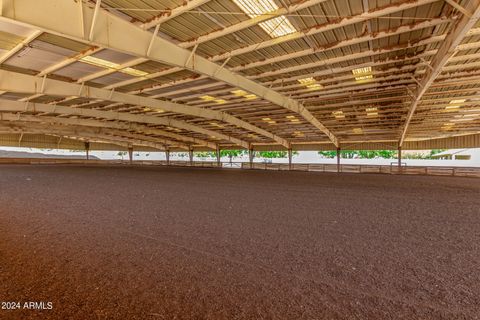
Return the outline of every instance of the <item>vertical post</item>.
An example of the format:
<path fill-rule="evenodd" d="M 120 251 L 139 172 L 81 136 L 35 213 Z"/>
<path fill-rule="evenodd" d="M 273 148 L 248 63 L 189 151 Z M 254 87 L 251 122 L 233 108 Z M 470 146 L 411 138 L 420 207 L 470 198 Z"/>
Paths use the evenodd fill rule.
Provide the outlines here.
<path fill-rule="evenodd" d="M 292 149 L 288 149 L 288 158 L 289 166 L 289 170 L 292 170 Z"/>
<path fill-rule="evenodd" d="M 402 149 L 400 145 L 398 148 L 398 157 L 397 155 L 398 161 L 398 167 L 400 173 L 402 169 L 402 167 L 401 169 L 402 153 Z"/>
<path fill-rule="evenodd" d="M 86 159 L 89 160 L 89 156 L 90 144 L 87 140 L 84 144 L 86 153 Z"/>
<path fill-rule="evenodd" d="M 193 150 L 192 146 L 189 150 L 189 158 L 190 166 L 193 166 Z"/>
<path fill-rule="evenodd" d="M 217 163 L 217 167 L 221 167 L 221 163 L 220 150 L 219 146 L 217 146 L 216 151 L 216 157 Z"/>
<path fill-rule="evenodd" d="M 166 160 L 166 164 L 169 165 L 170 165 L 170 151 L 169 149 L 165 149 Z"/>
<path fill-rule="evenodd" d="M 250 169 L 253 169 L 253 162 L 254 156 L 254 152 L 253 148 L 249 148 L 248 153 L 249 153 L 249 157 Z"/>
<path fill-rule="evenodd" d="M 133 162 L 133 146 L 129 146 L 128 149 L 129 159 L 131 165 Z"/>
<path fill-rule="evenodd" d="M 336 151 L 337 151 L 337 173 L 340 172 L 341 172 L 340 161 L 341 152 L 340 152 L 341 150 L 339 146 Z"/>

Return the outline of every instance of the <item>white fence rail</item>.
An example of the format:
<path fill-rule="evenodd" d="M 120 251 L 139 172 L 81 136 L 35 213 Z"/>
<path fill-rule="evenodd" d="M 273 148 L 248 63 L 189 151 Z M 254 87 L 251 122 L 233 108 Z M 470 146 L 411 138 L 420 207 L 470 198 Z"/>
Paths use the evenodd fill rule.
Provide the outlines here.
<path fill-rule="evenodd" d="M 431 175 L 444 176 L 475 177 L 480 178 L 480 167 L 456 167 L 434 166 L 401 166 L 401 167 L 390 165 L 365 165 L 343 164 L 337 167 L 337 164 L 320 164 L 316 163 L 296 164 L 291 165 L 283 163 L 259 163 L 255 162 L 251 164 L 248 162 L 224 162 L 220 163 L 209 161 L 171 161 L 169 162 L 161 160 L 144 161 L 106 160 L 63 159 L 51 158 L 0 158 L 0 164 L 72 164 L 95 165 L 127 165 L 131 164 L 138 165 L 165 166 L 197 167 L 212 168 L 240 169 L 257 170 L 269 170 L 280 171 L 285 170 L 300 171 L 323 172 L 362 173 L 398 174 L 415 175 Z"/>

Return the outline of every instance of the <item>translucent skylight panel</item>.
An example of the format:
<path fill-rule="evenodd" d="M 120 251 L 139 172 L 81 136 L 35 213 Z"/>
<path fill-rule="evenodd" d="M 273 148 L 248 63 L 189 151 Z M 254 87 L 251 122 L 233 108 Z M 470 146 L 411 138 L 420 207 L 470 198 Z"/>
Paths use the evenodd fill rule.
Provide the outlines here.
<path fill-rule="evenodd" d="M 290 34 L 296 32 L 296 30 L 290 22 L 285 16 L 281 16 L 274 18 L 264 22 L 260 23 L 259 26 L 263 28 L 270 36 L 275 38 L 278 37 Z"/>
<path fill-rule="evenodd" d="M 114 70 L 127 74 L 137 77 L 140 77 L 148 75 L 148 73 L 140 70 L 128 67 L 122 69 L 120 65 L 116 63 L 102 59 L 91 56 L 85 56 L 80 59 L 80 61 L 88 64 L 93 65 L 100 67 Z"/>
<path fill-rule="evenodd" d="M 273 12 L 279 8 L 273 0 L 233 0 L 250 18 L 254 18 L 258 16 L 268 14 Z M 259 26 L 263 29 L 273 38 L 280 37 L 297 31 L 291 23 L 286 17 L 282 15 L 271 19 L 266 21 L 259 24 Z"/>

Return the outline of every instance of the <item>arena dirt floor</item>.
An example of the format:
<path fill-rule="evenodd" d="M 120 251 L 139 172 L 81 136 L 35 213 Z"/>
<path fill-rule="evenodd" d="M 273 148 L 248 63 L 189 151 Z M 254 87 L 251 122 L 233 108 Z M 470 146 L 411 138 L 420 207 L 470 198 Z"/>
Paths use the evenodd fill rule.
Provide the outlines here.
<path fill-rule="evenodd" d="M 480 179 L 422 176 L 369 175 L 169 168 L 0 165 L 0 302 L 21 302 L 21 309 L 0 311 L 0 319 L 370 319 L 480 319 Z M 23 309 L 23 302 L 52 302 L 52 310 Z"/>

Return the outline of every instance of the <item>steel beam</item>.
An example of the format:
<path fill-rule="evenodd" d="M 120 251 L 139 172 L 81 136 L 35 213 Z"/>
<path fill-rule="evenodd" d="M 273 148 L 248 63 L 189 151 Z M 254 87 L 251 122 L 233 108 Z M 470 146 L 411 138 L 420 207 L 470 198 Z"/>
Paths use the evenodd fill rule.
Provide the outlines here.
<path fill-rule="evenodd" d="M 111 121 L 102 121 L 89 119 L 67 118 L 62 118 L 43 116 L 37 116 L 9 113 L 2 113 L 0 115 L 0 121 L 21 122 L 30 122 L 44 124 L 46 123 L 54 125 L 62 125 L 66 127 L 70 126 L 74 127 L 97 128 L 103 128 L 112 132 L 123 134 L 140 139 L 152 141 L 166 145 L 170 145 L 185 149 L 190 147 L 186 144 L 181 142 L 173 141 L 169 139 L 147 136 L 143 135 L 156 134 L 165 135 L 165 133 L 161 130 L 154 129 L 139 125 L 133 126 Z M 132 133 L 129 131 L 136 127 L 143 129 L 141 133 Z M 207 146 L 211 147 L 211 144 Z"/>
<path fill-rule="evenodd" d="M 420 101 L 427 90 L 428 90 L 449 60 L 455 53 L 456 48 L 480 18 L 480 0 L 471 0 L 466 4 L 465 9 L 471 12 L 471 16 L 466 15 L 462 15 L 456 23 L 440 46 L 436 54 L 431 61 L 429 70 L 428 68 L 419 83 L 419 85 L 415 93 L 415 97 L 409 109 L 406 120 L 401 131 L 399 146 L 401 147 L 405 139 L 408 128 L 413 116 Z"/>
<path fill-rule="evenodd" d="M 311 0 L 290 6 L 289 9 L 281 8 L 269 15 L 259 16 L 211 33 L 200 37 L 193 41 L 180 43 L 179 47 L 188 48 L 213 39 L 256 25 L 262 21 L 270 19 L 277 14 L 285 14 L 282 12 L 294 12 L 323 2 L 326 0 Z M 406 3 L 383 8 L 373 12 L 369 12 L 342 20 L 336 23 L 330 23 L 310 31 L 315 33 L 327 31 L 347 26 L 351 24 L 356 23 L 384 15 L 386 15 L 418 6 L 430 3 L 433 1 L 421 1 L 414 3 Z M 174 73 L 180 71 L 180 68 L 173 68 L 149 75 L 148 78 L 152 78 Z M 112 85 L 115 87 L 123 86 L 141 81 L 143 79 L 131 79 Z M 214 61 L 218 61 L 225 60 L 225 54 L 211 57 L 209 60 Z M 253 68 L 255 63 L 253 63 L 246 68 L 241 66 L 230 69 L 233 71 L 237 71 L 249 68 Z M 273 43 L 275 44 L 291 40 L 287 37 L 282 37 Z M 314 53 L 321 50 L 321 48 L 313 48 L 302 52 L 307 55 L 307 51 Z M 141 63 L 141 59 L 136 59 L 129 62 L 133 64 Z M 228 53 L 228 57 L 232 57 L 238 54 L 233 51 Z M 258 62 L 261 63 L 267 63 L 265 59 Z M 293 56 L 295 53 L 286 56 Z M 300 57 L 303 54 L 299 53 Z"/>
<path fill-rule="evenodd" d="M 266 136 L 280 143 L 287 144 L 286 140 L 272 134 L 223 112 L 173 103 L 166 101 L 162 101 L 150 98 L 133 95 L 71 83 L 46 78 L 42 78 L 18 73 L 0 70 L 0 90 L 12 92 L 18 92 L 32 94 L 43 94 L 55 96 L 73 96 L 117 102 L 127 104 L 139 105 L 151 108 L 154 110 L 167 111 L 226 122 Z M 244 147 L 248 147 L 248 143 L 239 139 L 229 137 L 225 140 L 231 141 Z M 210 136 L 219 136 L 219 132 L 210 131 Z"/>
<path fill-rule="evenodd" d="M 191 41 L 184 42 L 180 44 L 181 47 L 186 48 L 192 47 L 199 44 L 216 39 L 220 37 L 228 35 L 254 26 L 260 23 L 282 15 L 285 15 L 311 7 L 327 1 L 328 0 L 309 0 L 298 3 L 292 5 L 287 8 L 283 7 L 271 12 L 267 15 L 260 15 L 254 18 L 250 18 L 217 31 L 212 32 L 198 37 L 198 38 Z"/>
<path fill-rule="evenodd" d="M 143 134 L 160 136 L 180 141 L 185 145 L 195 145 L 206 146 L 212 149 L 216 149 L 216 144 L 208 141 L 179 134 L 163 130 L 154 128 L 148 126 L 130 122 L 110 121 L 104 121 L 89 119 L 75 118 L 51 117 L 42 115 L 41 117 L 29 115 L 8 113 L 0 113 L 0 120 L 19 121 L 48 122 L 66 125 L 83 126 L 91 127 L 110 128 L 119 130 L 132 131 L 132 130 Z M 169 141 L 169 139 L 165 139 L 164 141 Z"/>
<path fill-rule="evenodd" d="M 38 31 L 34 31 L 24 39 L 17 44 L 11 49 L 5 53 L 1 56 L 0 57 L 0 64 L 4 63 L 7 60 L 13 56 L 34 40 L 44 32 Z"/>
<path fill-rule="evenodd" d="M 172 126 L 186 130 L 200 133 L 209 136 L 215 136 L 224 140 L 234 139 L 231 142 L 238 144 L 235 139 L 217 132 L 201 128 L 182 121 L 177 120 L 166 117 L 156 117 L 109 111 L 103 111 L 63 106 L 35 103 L 27 103 L 23 102 L 0 99 L 0 111 L 9 112 L 18 112 L 47 113 L 68 115 L 75 116 L 89 117 L 101 119 L 127 122 L 144 123 L 157 125 Z"/>
<path fill-rule="evenodd" d="M 392 48 L 373 50 L 323 60 L 292 67 L 269 71 L 252 76 L 248 76 L 249 79 L 254 80 L 266 77 L 277 76 L 287 73 L 307 69 L 311 69 L 349 61 L 381 55 L 407 49 L 414 48 L 443 41 L 446 35 L 440 35 L 425 39 L 413 44 L 403 45 L 396 46 Z M 279 76 L 276 80 L 272 81 L 262 82 L 263 85 L 268 86 L 275 90 L 281 89 L 281 86 L 271 86 L 273 85 L 308 77 L 316 77 L 351 71 L 352 69 L 377 65 L 378 61 L 363 63 L 341 68 L 329 68 L 326 70 L 318 72 L 303 74 L 296 76 L 286 78 Z M 178 80 L 173 83 L 167 83 L 150 87 L 142 90 L 138 90 L 134 93 L 147 92 L 173 86 L 192 81 L 191 77 L 186 79 Z M 258 62 L 258 66 L 264 65 L 265 62 L 274 63 L 278 59 L 283 60 L 283 58 L 272 58 L 264 60 Z M 253 63 L 231 69 L 234 70 L 243 70 L 248 68 L 257 66 L 257 62 Z M 200 87 L 207 88 L 220 85 L 218 83 L 208 84 L 210 85 L 195 86 L 189 90 L 196 89 Z M 458 48 L 462 50 L 472 49 L 480 46 L 479 43 L 474 46 L 464 47 L 467 45 L 460 45 Z M 472 35 L 480 34 L 480 28 L 474 28 Z M 165 96 L 165 94 L 158 94 L 150 97 L 158 97 Z M 433 55 L 436 51 L 430 50 L 428 55 Z M 176 90 L 172 90 L 168 95 L 176 93 Z M 226 92 L 231 91 L 231 89 L 227 89 L 219 92 Z M 389 63 L 390 60 L 383 60 L 384 64 Z M 417 56 L 426 56 L 425 52 Z M 409 60 L 416 59 L 416 57 L 410 57 Z M 201 79 L 206 77 L 200 77 L 195 80 Z M 303 86 L 297 83 L 296 83 L 297 86 Z M 393 63 L 395 59 L 390 59 Z M 396 59 L 398 61 L 402 61 L 402 59 Z M 311 49 L 307 49 L 309 52 Z"/>
<path fill-rule="evenodd" d="M 177 45 L 157 36 L 152 43 L 151 33 L 101 9 L 95 13 L 95 9 L 86 3 L 78 4 L 72 1 L 54 0 L 46 2 L 34 0 L 1 0 L 1 10 L 2 18 L 10 22 L 30 26 L 38 29 L 92 45 L 110 49 L 168 64 L 172 66 L 184 68 L 210 77 L 247 91 L 275 104 L 297 113 L 325 134 L 334 144 L 338 145 L 337 138 L 300 103 L 260 84 L 228 70 L 209 60 L 182 48 Z M 93 25 L 92 38 L 86 36 L 85 28 L 89 29 Z M 145 48 L 151 45 L 151 51 L 148 56 L 145 52 Z M 83 15 L 78 14 L 78 7 L 82 9 Z M 43 13 L 48 12 L 48 16 Z"/>
<path fill-rule="evenodd" d="M 414 3 L 410 2 L 383 8 L 373 12 L 369 12 L 349 18 L 353 20 L 343 20 L 339 22 L 326 25 L 314 30 L 315 33 L 322 32 L 345 26 L 362 21 L 368 21 L 368 19 L 388 14 L 433 2 L 431 1 L 418 1 Z M 406 26 L 398 28 L 390 32 L 381 32 L 373 36 L 369 35 L 358 38 L 346 40 L 336 44 L 332 47 L 326 46 L 328 50 L 342 47 L 385 37 L 413 31 L 428 27 L 434 26 L 440 23 L 449 22 L 445 19 L 432 19 L 432 20 L 419 23 L 412 26 Z M 307 55 L 322 51 L 322 48 L 312 48 L 305 50 L 296 52 L 278 57 L 255 62 L 242 66 L 235 67 L 230 69 L 232 71 L 238 71 L 274 63 Z M 108 87 L 117 87 L 140 81 L 140 79 L 131 79 Z M 308 1 L 294 6 L 302 6 L 295 10 L 314 5 L 312 1 Z M 162 75 L 173 73 L 179 71 L 176 67 L 172 69 L 161 71 Z M 219 61 L 227 57 L 224 56 L 217 56 L 209 59 L 212 61 Z M 155 90 L 166 85 L 156 86 L 146 90 L 145 91 Z M 181 43 L 180 47 L 190 47 L 189 43 Z M 252 79 L 261 78 L 261 74 L 254 77 L 246 77 Z M 233 51 L 227 56 L 230 57 L 236 55 Z M 308 65 L 300 68 L 305 69 L 311 68 Z M 278 71 L 284 74 L 284 69 Z M 380 54 L 380 52 L 376 52 L 373 54 Z M 250 19 L 249 21 L 254 21 L 254 19 Z M 232 29 L 234 32 L 236 29 Z"/>
<path fill-rule="evenodd" d="M 98 88 L 56 80 L 0 70 L 0 90 L 33 94 L 37 96 L 42 95 L 46 95 L 70 97 L 71 96 L 110 101 L 120 103 L 138 105 L 151 108 L 158 111 L 168 111 L 225 122 L 265 136 L 285 146 L 289 143 L 284 139 L 273 134 L 265 130 L 250 124 L 224 112 L 158 100 L 152 98 L 144 97 Z M 230 137 L 228 140 L 247 148 L 248 143 L 239 139 Z M 31 100 L 32 96 L 27 98 Z"/>
<path fill-rule="evenodd" d="M 328 22 L 323 25 L 313 27 L 306 31 L 300 31 L 276 38 L 257 43 L 218 55 L 211 58 L 212 61 L 217 61 L 247 53 L 269 47 L 275 45 L 309 36 L 344 27 L 363 22 L 383 16 L 385 16 L 406 10 L 418 7 L 422 5 L 433 3 L 439 0 L 414 0 L 412 1 L 405 1 L 401 4 L 396 3 L 386 7 L 349 17 L 345 18 L 341 18 L 336 22 Z"/>
<path fill-rule="evenodd" d="M 21 128 L 25 132 L 32 130 L 39 133 L 46 134 L 50 134 L 54 132 L 61 132 L 72 135 L 79 134 L 88 134 L 88 138 L 95 139 L 95 138 L 102 139 L 109 138 L 107 139 L 117 141 L 131 145 L 133 142 L 137 144 L 150 146 L 159 149 L 164 149 L 166 145 L 165 145 L 163 140 L 137 134 L 133 134 L 108 128 L 95 128 L 80 126 L 67 126 L 49 123 L 35 123 L 20 121 L 10 122 L 12 121 L 0 121 L 1 125 L 13 128 Z M 189 148 L 180 144 L 172 145 L 172 147 Z"/>
<path fill-rule="evenodd" d="M 163 150 L 164 146 L 157 143 L 130 138 L 120 137 L 112 135 L 104 130 L 88 130 L 84 128 L 78 128 L 58 127 L 33 125 L 30 123 L 24 123 L 20 122 L 12 123 L 0 122 L 0 132 L 14 132 L 40 134 L 55 135 L 66 137 L 72 137 L 88 139 L 90 142 L 95 141 L 112 143 L 126 147 L 133 144 L 141 146 L 146 146 L 161 150 Z M 87 144 L 86 148 L 90 147 Z"/>
<path fill-rule="evenodd" d="M 163 13 L 155 17 L 149 21 L 141 25 L 141 29 L 142 28 L 146 30 L 156 26 L 165 22 L 182 14 L 198 7 L 210 1 L 211 0 L 191 0 L 184 2 L 184 4 L 173 9 Z"/>
<path fill-rule="evenodd" d="M 413 8 L 422 5 L 429 4 L 438 0 L 429 1 L 421 0 L 414 2 L 407 1 L 399 5 L 397 4 L 379 9 L 375 11 L 362 14 L 340 20 L 335 23 L 331 23 L 317 27 L 309 31 L 314 34 L 332 30 L 378 17 Z M 217 37 L 240 30 L 246 26 L 252 26 L 267 18 L 270 19 L 271 15 L 257 17 L 209 34 L 202 36 L 195 40 L 190 42 L 186 42 L 179 44 L 180 47 L 187 48 L 209 40 L 213 40 Z M 274 42 L 270 41 L 250 46 L 249 52 L 257 49 L 256 45 L 265 46 L 273 45 L 292 40 L 288 36 L 276 38 Z M 318 4 L 315 0 L 311 0 L 294 5 L 288 8 L 288 12 L 296 11 Z M 225 60 L 242 53 L 247 52 L 234 51 L 219 55 L 209 58 L 209 60 L 215 62 Z M 274 58 L 251 63 L 245 67 L 241 66 L 229 69 L 233 72 L 255 67 L 256 62 L 260 65 L 273 63 Z M 181 69 L 176 67 L 149 75 L 148 78 L 152 78 L 170 74 L 180 71 Z M 142 81 L 142 79 L 131 79 L 114 84 L 108 87 L 118 87 Z M 312 48 L 298 53 L 301 56 L 310 53 L 321 51 L 321 48 Z M 285 56 L 293 58 L 297 53 L 294 53 Z M 278 10 L 285 10 L 284 7 Z M 272 62 L 267 62 L 267 60 L 272 60 Z M 279 59 L 285 60 L 280 57 Z"/>
<path fill-rule="evenodd" d="M 443 18 L 437 18 L 399 27 L 391 30 L 381 31 L 372 35 L 371 34 L 337 42 L 337 43 L 318 48 L 311 48 L 291 53 L 268 59 L 266 59 L 235 67 L 230 70 L 235 71 L 240 71 L 272 64 L 288 60 L 302 57 L 329 50 L 337 49 L 345 47 L 359 44 L 370 41 L 389 37 L 404 34 L 402 33 L 412 32 L 440 25 L 446 23 L 451 22 L 451 20 Z M 382 49 L 374 50 L 370 49 L 371 52 L 375 52 L 377 54 L 381 54 Z M 412 46 L 418 46 L 417 44 L 413 43 Z M 320 63 L 325 62 L 322 59 Z"/>

